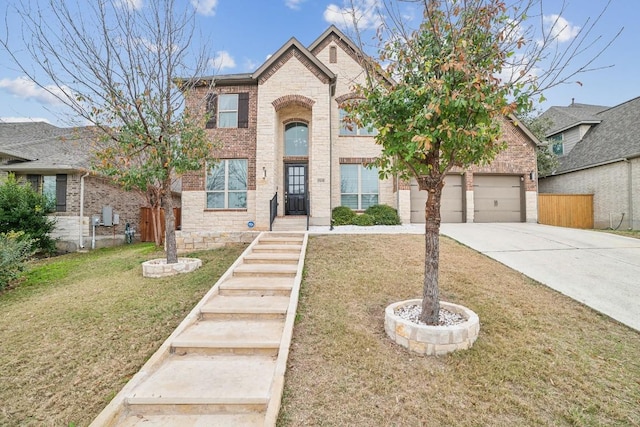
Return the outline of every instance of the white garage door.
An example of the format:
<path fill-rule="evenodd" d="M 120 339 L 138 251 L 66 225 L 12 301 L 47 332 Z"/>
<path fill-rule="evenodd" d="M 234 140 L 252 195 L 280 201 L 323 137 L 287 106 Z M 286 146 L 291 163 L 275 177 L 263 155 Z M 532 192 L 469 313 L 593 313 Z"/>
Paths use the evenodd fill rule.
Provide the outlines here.
<path fill-rule="evenodd" d="M 445 178 L 445 184 L 443 191 L 441 202 L 441 218 L 443 223 L 459 223 L 463 222 L 463 180 L 461 175 L 447 175 Z M 417 181 L 414 178 L 411 182 L 411 191 L 410 195 L 411 201 L 411 223 L 425 223 L 425 206 L 428 192 L 419 190 Z"/>
<path fill-rule="evenodd" d="M 485 222 L 522 222 L 521 211 L 522 199 L 521 182 L 519 176 L 482 176 L 474 175 L 474 222 L 480 223 Z"/>

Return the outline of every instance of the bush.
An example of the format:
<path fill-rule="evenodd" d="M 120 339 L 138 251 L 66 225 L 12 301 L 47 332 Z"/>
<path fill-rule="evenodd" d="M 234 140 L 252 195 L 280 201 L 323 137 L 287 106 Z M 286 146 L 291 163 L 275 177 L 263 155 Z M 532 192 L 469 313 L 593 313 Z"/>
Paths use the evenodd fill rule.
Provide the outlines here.
<path fill-rule="evenodd" d="M 353 222 L 354 225 L 363 226 L 371 226 L 375 225 L 374 222 L 374 217 L 366 213 L 362 213 L 364 214 L 356 215 Z"/>
<path fill-rule="evenodd" d="M 24 269 L 26 261 L 34 252 L 32 248 L 34 241 L 25 237 L 24 232 L 10 232 L 8 233 L 0 233 L 0 290 L 4 289 L 10 282 L 18 278 Z"/>
<path fill-rule="evenodd" d="M 0 233 L 5 233 L 22 231 L 24 233 L 17 240 L 33 239 L 33 246 L 37 251 L 49 254 L 55 252 L 55 241 L 49 235 L 55 227 L 55 222 L 47 217 L 48 213 L 52 211 L 52 203 L 44 196 L 34 191 L 30 185 L 24 185 L 16 180 L 14 176 L 9 175 L 8 179 L 0 186 Z"/>
<path fill-rule="evenodd" d="M 381 204 L 372 206 L 366 209 L 365 213 L 373 217 L 374 225 L 400 225 L 401 221 L 396 209 L 395 209 L 387 205 Z"/>
<path fill-rule="evenodd" d="M 354 223 L 354 220 L 357 215 L 354 211 L 349 208 L 345 206 L 337 206 L 332 211 L 332 217 L 333 225 L 337 226 L 342 225 L 349 225 Z"/>

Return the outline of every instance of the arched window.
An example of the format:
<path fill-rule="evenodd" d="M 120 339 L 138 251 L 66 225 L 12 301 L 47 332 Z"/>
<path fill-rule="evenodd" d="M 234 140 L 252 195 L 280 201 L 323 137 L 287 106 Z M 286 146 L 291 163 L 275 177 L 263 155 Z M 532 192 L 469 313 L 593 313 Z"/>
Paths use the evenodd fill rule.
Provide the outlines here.
<path fill-rule="evenodd" d="M 285 127 L 285 156 L 308 156 L 308 127 L 305 123 L 297 122 L 287 123 Z"/>

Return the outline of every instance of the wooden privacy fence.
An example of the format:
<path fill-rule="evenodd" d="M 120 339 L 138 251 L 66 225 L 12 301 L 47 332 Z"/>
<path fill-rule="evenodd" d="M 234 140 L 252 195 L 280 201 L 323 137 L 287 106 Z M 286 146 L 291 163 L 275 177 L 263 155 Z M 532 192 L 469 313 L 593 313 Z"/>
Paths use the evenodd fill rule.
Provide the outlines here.
<path fill-rule="evenodd" d="M 592 229 L 594 227 L 593 198 L 593 194 L 538 194 L 538 222 L 542 224 L 574 228 Z"/>
<path fill-rule="evenodd" d="M 153 225 L 152 208 L 148 207 L 142 207 L 140 210 L 140 230 L 138 231 L 140 234 L 140 240 L 143 242 L 155 242 L 155 234 Z M 175 228 L 176 230 L 180 229 L 181 223 L 181 208 L 173 208 L 175 220 Z M 165 225 L 165 220 L 164 209 L 160 209 L 160 214 L 162 240 L 164 241 Z"/>

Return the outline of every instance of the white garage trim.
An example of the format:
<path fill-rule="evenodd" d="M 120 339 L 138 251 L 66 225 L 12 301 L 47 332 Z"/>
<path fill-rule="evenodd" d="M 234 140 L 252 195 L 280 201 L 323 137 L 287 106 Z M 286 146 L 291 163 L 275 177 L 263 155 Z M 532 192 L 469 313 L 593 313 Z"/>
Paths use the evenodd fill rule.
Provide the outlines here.
<path fill-rule="evenodd" d="M 522 222 L 523 202 L 523 190 L 520 176 L 504 175 L 474 175 L 473 179 L 474 195 L 474 222 L 478 223 L 487 222 Z"/>

